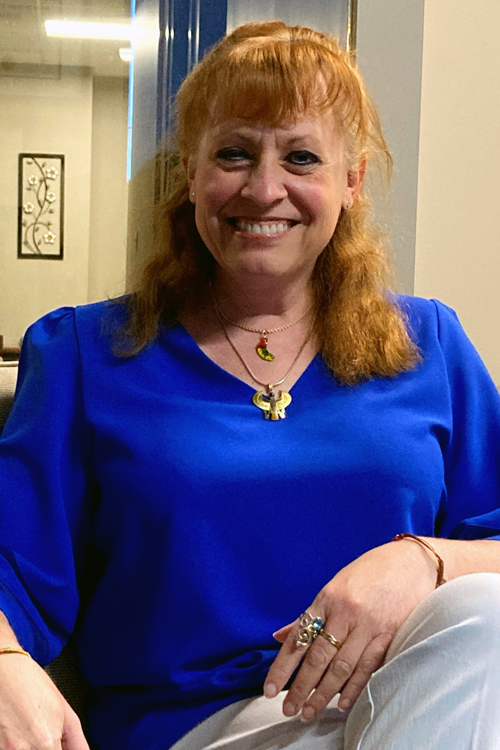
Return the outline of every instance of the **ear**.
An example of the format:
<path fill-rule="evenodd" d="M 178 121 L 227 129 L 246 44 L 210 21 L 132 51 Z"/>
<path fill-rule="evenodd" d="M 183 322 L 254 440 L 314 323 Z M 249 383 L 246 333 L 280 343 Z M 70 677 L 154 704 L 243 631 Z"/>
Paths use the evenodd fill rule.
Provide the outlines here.
<path fill-rule="evenodd" d="M 189 157 L 182 157 L 182 163 L 186 176 L 189 186 L 190 190 L 192 190 L 195 177 L 196 170 L 195 159 L 191 154 Z"/>
<path fill-rule="evenodd" d="M 366 160 L 362 160 L 357 170 L 349 170 L 347 174 L 347 188 L 345 196 L 345 201 L 349 202 L 351 207 L 361 188 L 366 170 Z"/>

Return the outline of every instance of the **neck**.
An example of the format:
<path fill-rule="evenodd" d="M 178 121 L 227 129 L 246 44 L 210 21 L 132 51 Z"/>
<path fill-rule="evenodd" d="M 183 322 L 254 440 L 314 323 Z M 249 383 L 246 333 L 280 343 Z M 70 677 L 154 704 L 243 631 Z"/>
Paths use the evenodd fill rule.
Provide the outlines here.
<path fill-rule="evenodd" d="M 309 281 L 301 279 L 294 282 L 284 283 L 282 279 L 245 279 L 241 281 L 232 277 L 228 278 L 220 272 L 216 274 L 214 289 L 219 305 L 228 317 L 240 323 L 262 323 L 262 327 L 272 328 L 271 322 L 278 325 L 299 317 L 311 307 L 312 301 L 312 294 Z"/>

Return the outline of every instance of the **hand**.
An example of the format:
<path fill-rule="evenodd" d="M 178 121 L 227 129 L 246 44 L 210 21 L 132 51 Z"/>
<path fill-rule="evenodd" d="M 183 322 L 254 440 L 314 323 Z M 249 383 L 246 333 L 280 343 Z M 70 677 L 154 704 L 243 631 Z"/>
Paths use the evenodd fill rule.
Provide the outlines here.
<path fill-rule="evenodd" d="M 0 658 L 0 750 L 89 750 L 78 717 L 41 667 L 29 657 L 19 654 L 2 654 Z"/>
<path fill-rule="evenodd" d="M 307 611 L 324 619 L 324 630 L 343 643 L 339 650 L 321 635 L 306 649 L 295 644 L 300 624 L 298 619 L 276 632 L 273 636 L 283 644 L 269 671 L 264 687 L 266 697 L 273 697 L 282 690 L 302 661 L 301 665 L 284 702 L 283 711 L 286 716 L 292 716 L 302 711 L 301 719 L 308 720 L 315 718 L 343 686 L 339 707 L 344 710 L 352 707 L 374 671 L 381 666 L 394 635 L 419 602 L 435 590 L 436 570 L 433 561 L 420 546 L 409 540 L 387 543 L 369 551 L 341 570 L 319 593 Z"/>

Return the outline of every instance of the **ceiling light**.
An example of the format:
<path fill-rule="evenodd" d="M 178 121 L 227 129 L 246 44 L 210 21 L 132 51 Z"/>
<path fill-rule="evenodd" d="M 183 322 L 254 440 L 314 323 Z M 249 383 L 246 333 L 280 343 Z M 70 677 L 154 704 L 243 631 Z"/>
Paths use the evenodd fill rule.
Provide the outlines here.
<path fill-rule="evenodd" d="M 130 62 L 132 58 L 132 49 L 130 48 L 120 48 L 119 51 L 119 55 L 122 61 L 126 62 Z"/>
<path fill-rule="evenodd" d="M 106 23 L 101 22 L 62 21 L 58 20 L 46 20 L 44 24 L 47 36 L 58 37 L 88 39 L 119 40 L 131 40 L 131 24 Z"/>

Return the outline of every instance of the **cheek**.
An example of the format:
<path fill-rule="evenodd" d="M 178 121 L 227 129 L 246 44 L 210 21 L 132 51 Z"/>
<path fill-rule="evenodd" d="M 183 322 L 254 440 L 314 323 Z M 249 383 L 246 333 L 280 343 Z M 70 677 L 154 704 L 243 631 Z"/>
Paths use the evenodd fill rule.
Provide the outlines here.
<path fill-rule="evenodd" d="M 195 208 L 195 219 L 198 230 L 205 244 L 211 252 L 217 252 L 224 235 L 224 230 L 229 227 L 226 223 L 224 210 L 234 193 L 231 185 L 228 180 L 220 179 L 212 174 L 205 176 L 198 184 L 204 186 L 197 188 Z"/>
<path fill-rule="evenodd" d="M 312 220 L 318 222 L 327 221 L 333 216 L 337 216 L 340 210 L 343 193 L 342 182 L 336 174 L 330 175 L 321 175 L 306 182 L 299 183 L 300 190 L 297 194 L 303 205 L 308 211 Z"/>
<path fill-rule="evenodd" d="M 209 170 L 199 179 L 200 188 L 198 194 L 203 205 L 208 213 L 214 218 L 238 192 L 240 188 L 240 180 L 237 175 L 233 175 L 222 172 L 219 170 Z"/>
<path fill-rule="evenodd" d="M 314 225 L 322 232 L 332 235 L 336 226 L 340 212 L 341 204 L 334 187 L 330 191 L 321 190 L 311 191 L 309 198 L 310 214 Z"/>

